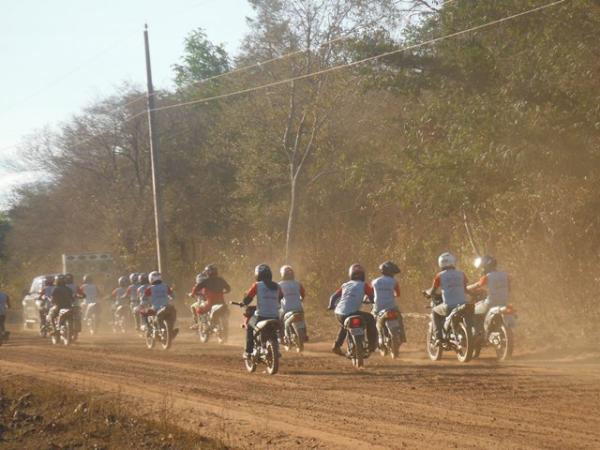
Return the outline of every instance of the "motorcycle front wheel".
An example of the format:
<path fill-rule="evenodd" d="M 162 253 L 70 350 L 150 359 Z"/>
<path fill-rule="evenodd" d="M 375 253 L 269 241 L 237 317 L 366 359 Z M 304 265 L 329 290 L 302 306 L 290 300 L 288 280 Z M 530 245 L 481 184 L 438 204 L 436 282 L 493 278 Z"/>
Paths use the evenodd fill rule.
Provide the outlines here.
<path fill-rule="evenodd" d="M 277 373 L 279 368 L 279 356 L 278 347 L 275 338 L 267 340 L 266 349 L 266 358 L 267 372 L 269 375 L 273 375 Z"/>
<path fill-rule="evenodd" d="M 500 345 L 496 347 L 496 355 L 498 361 L 503 361 L 511 359 L 513 351 L 514 343 L 514 339 L 512 331 L 506 324 L 502 324 L 499 328 L 500 340 Z"/>
<path fill-rule="evenodd" d="M 397 335 L 392 335 L 391 338 L 390 344 L 391 346 L 390 351 L 390 355 L 392 359 L 397 359 L 399 356 L 400 343 L 400 339 Z"/>
<path fill-rule="evenodd" d="M 92 335 L 96 334 L 96 315 L 94 314 L 93 313 L 89 319 L 88 317 L 88 327 L 90 335 Z"/>
<path fill-rule="evenodd" d="M 245 366 L 247 371 L 250 373 L 252 373 L 256 371 L 257 365 L 253 355 L 251 355 L 246 359 L 244 359 Z"/>
<path fill-rule="evenodd" d="M 443 351 L 441 347 L 435 345 L 435 337 L 434 339 L 432 324 L 430 323 L 427 334 L 427 346 L 426 350 L 429 357 L 432 361 L 439 361 L 443 355 Z"/>

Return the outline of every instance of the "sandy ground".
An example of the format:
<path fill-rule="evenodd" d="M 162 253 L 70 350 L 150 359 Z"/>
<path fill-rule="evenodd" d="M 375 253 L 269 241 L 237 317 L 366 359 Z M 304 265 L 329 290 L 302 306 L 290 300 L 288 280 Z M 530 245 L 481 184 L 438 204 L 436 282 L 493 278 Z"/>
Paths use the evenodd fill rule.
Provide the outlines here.
<path fill-rule="evenodd" d="M 91 337 L 84 334 L 78 343 L 68 348 L 53 345 L 32 333 L 14 332 L 9 343 L 0 348 L 0 377 L 47 380 L 61 384 L 65 390 L 108 392 L 125 405 L 132 416 L 154 417 L 168 409 L 171 422 L 189 431 L 221 441 L 230 446 L 246 448 L 503 448 L 600 448 L 600 351 L 554 354 L 548 352 L 516 353 L 513 362 L 497 364 L 487 349 L 480 360 L 461 365 L 449 354 L 440 362 L 429 362 L 421 346 L 407 346 L 398 361 L 376 355 L 367 360 L 365 371 L 356 371 L 346 359 L 330 354 L 326 342 L 308 344 L 305 354 L 284 353 L 279 375 L 268 376 L 260 369 L 254 374 L 246 373 L 241 358 L 241 331 L 235 330 L 231 345 L 202 344 L 185 329 L 168 351 L 146 349 L 139 336 L 103 334 Z"/>

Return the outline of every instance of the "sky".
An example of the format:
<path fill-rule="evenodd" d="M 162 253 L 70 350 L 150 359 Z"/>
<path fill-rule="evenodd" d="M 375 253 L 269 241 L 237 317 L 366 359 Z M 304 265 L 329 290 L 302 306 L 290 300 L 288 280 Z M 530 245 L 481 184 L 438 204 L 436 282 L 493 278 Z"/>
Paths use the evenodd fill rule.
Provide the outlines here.
<path fill-rule="evenodd" d="M 14 185 L 31 179 L 32 175 L 16 173 L 7 162 L 18 157 L 18 146 L 27 136 L 46 126 L 55 127 L 97 100 L 114 93 L 125 83 L 145 87 L 145 67 L 143 41 L 143 24 L 148 22 L 154 83 L 156 88 L 166 88 L 173 85 L 172 65 L 178 62 L 182 54 L 184 38 L 192 29 L 203 28 L 212 42 L 224 44 L 230 54 L 236 54 L 240 42 L 247 30 L 246 17 L 252 15 L 252 10 L 245 0 L 23 0 L 13 1 L 3 0 L 0 16 L 0 85 L 4 88 L 0 98 L 0 206 Z"/>

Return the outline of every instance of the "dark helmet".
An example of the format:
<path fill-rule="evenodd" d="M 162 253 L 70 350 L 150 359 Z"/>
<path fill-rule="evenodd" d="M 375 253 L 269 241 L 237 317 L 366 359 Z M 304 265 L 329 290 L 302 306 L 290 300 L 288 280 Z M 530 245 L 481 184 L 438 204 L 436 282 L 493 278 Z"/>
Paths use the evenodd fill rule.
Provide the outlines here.
<path fill-rule="evenodd" d="M 52 286 L 54 283 L 55 277 L 51 275 L 47 275 L 44 280 L 44 285 L 47 286 Z"/>
<path fill-rule="evenodd" d="M 127 287 L 128 283 L 129 280 L 127 276 L 120 276 L 118 280 L 118 285 L 121 287 Z"/>
<path fill-rule="evenodd" d="M 59 275 L 56 275 L 54 280 L 56 285 L 59 286 L 66 286 L 65 275 L 61 274 L 57 274 Z"/>
<path fill-rule="evenodd" d="M 149 275 L 145 273 L 141 273 L 137 275 L 137 283 L 140 284 L 149 284 L 148 276 Z"/>
<path fill-rule="evenodd" d="M 73 284 L 74 282 L 74 278 L 73 274 L 69 273 L 67 273 L 63 276 L 65 276 L 65 283 L 68 284 Z"/>
<path fill-rule="evenodd" d="M 484 255 L 484 256 L 476 258 L 474 265 L 477 269 L 481 269 L 484 273 L 488 273 L 495 270 L 497 267 L 497 260 L 492 256 L 488 255 Z"/>
<path fill-rule="evenodd" d="M 355 263 L 350 266 L 348 270 L 348 277 L 352 280 L 366 281 L 365 280 L 366 276 L 365 271 L 362 265 Z"/>
<path fill-rule="evenodd" d="M 256 281 L 258 281 L 268 282 L 272 281 L 272 272 L 269 266 L 265 264 L 258 264 L 260 265 L 256 266 L 255 271 L 254 270 Z"/>
<path fill-rule="evenodd" d="M 86 284 L 93 283 L 93 279 L 91 275 L 87 274 L 86 273 L 83 277 L 83 283 L 88 283 Z"/>
<path fill-rule="evenodd" d="M 209 264 L 204 268 L 203 272 L 206 276 L 210 277 L 214 277 L 218 276 L 218 268 L 216 264 Z"/>
<path fill-rule="evenodd" d="M 393 276 L 400 273 L 401 271 L 399 267 L 394 262 L 390 261 L 386 261 L 379 266 L 379 269 L 382 274 L 388 276 Z"/>

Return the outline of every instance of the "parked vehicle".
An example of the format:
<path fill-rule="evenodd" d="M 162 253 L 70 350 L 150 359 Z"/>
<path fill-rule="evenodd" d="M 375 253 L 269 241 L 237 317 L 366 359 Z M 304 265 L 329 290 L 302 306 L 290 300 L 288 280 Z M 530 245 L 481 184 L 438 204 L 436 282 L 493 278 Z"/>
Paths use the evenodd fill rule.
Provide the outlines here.
<path fill-rule="evenodd" d="M 254 328 L 253 338 L 254 340 L 254 349 L 251 355 L 244 360 L 247 371 L 251 373 L 255 371 L 259 364 L 265 364 L 267 373 L 272 376 L 277 373 L 279 369 L 279 361 L 280 357 L 279 348 L 278 335 L 280 327 L 280 321 L 277 319 L 268 319 L 258 322 Z M 255 310 L 254 306 L 246 307 L 244 303 L 231 302 L 231 304 L 246 308 L 246 317 L 251 317 Z"/>
<path fill-rule="evenodd" d="M 441 359 L 444 351 L 455 351 L 457 358 L 460 362 L 467 362 L 471 360 L 473 355 L 474 347 L 472 332 L 473 311 L 474 307 L 472 303 L 467 303 L 454 308 L 446 318 L 443 327 L 443 341 L 440 345 L 436 345 L 436 338 L 433 332 L 433 314 L 431 315 L 427 333 L 427 343 L 426 347 L 428 355 L 431 360 L 437 361 Z M 432 308 L 440 304 L 442 300 L 440 296 L 434 295 L 429 291 L 423 291 L 424 296 L 431 300 L 431 306 Z"/>
<path fill-rule="evenodd" d="M 394 359 L 399 356 L 399 350 L 401 343 L 401 326 L 399 318 L 399 311 L 395 309 L 386 310 L 380 311 L 377 318 L 378 321 L 382 321 L 382 333 L 380 349 L 382 356 L 390 355 Z"/>
<path fill-rule="evenodd" d="M 38 300 L 41 292 L 44 286 L 44 280 L 49 276 L 54 277 L 54 274 L 48 274 L 46 275 L 39 275 L 34 278 L 29 289 L 25 289 L 23 293 L 22 307 L 23 323 L 24 329 L 34 329 L 40 326 L 41 322 L 45 321 L 45 317 L 47 313 L 42 315 L 43 311 L 40 310 Z"/>
<path fill-rule="evenodd" d="M 210 336 L 215 335 L 219 343 L 224 343 L 227 339 L 228 324 L 227 323 L 227 313 L 226 315 L 227 307 L 223 304 L 216 304 L 211 307 L 211 310 L 204 314 L 201 314 L 198 319 L 198 335 L 201 342 L 204 343 L 208 342 Z"/>
<path fill-rule="evenodd" d="M 307 333 L 306 332 L 306 324 L 303 312 L 296 312 L 290 311 L 285 314 L 283 318 L 283 345 L 287 352 L 294 349 L 299 353 L 303 351 L 306 340 Z"/>
<path fill-rule="evenodd" d="M 55 326 L 56 332 L 52 333 L 52 342 L 55 346 L 61 343 L 67 346 L 76 340 L 77 336 L 77 332 L 74 330 L 73 321 L 73 308 L 60 309 L 59 313 L 55 319 Z"/>

